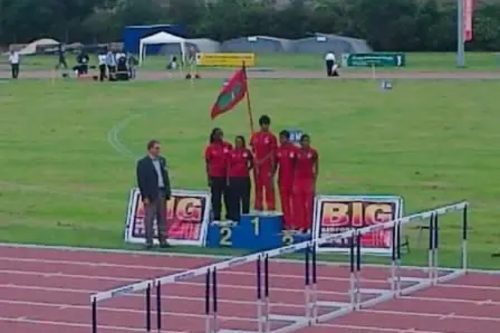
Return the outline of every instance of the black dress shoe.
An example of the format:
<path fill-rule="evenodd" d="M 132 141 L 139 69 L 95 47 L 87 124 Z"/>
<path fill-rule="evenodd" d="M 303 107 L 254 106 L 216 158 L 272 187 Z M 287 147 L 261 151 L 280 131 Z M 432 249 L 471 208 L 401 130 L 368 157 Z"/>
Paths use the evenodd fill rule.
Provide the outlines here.
<path fill-rule="evenodd" d="M 167 242 L 163 242 L 165 243 L 161 243 L 159 247 L 162 248 L 169 248 L 172 246 Z"/>

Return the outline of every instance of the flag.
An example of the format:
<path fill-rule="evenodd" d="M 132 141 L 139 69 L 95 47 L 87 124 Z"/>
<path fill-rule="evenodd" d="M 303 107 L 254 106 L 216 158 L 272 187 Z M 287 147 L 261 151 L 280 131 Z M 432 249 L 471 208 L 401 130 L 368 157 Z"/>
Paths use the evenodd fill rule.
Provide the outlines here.
<path fill-rule="evenodd" d="M 245 67 L 237 70 L 228 82 L 222 88 L 218 96 L 216 101 L 212 107 L 211 112 L 211 118 L 213 119 L 220 115 L 225 113 L 233 109 L 240 101 L 244 99 L 248 91 L 247 81 Z"/>
<path fill-rule="evenodd" d="M 473 0 L 462 0 L 463 2 L 464 25 L 463 29 L 464 35 L 464 41 L 467 42 L 472 41 L 473 35 L 473 29 L 472 25 L 473 17 L 472 19 L 473 13 Z"/>

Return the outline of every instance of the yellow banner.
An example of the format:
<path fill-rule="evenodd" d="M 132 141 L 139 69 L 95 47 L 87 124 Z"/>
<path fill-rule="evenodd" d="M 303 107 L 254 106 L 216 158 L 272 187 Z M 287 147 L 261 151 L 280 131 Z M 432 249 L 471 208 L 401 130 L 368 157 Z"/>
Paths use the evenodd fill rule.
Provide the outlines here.
<path fill-rule="evenodd" d="M 251 67 L 255 66 L 255 53 L 197 53 L 196 57 L 196 61 L 197 65 L 201 66 L 222 67 L 237 67 L 241 66 L 244 62 L 246 67 Z"/>

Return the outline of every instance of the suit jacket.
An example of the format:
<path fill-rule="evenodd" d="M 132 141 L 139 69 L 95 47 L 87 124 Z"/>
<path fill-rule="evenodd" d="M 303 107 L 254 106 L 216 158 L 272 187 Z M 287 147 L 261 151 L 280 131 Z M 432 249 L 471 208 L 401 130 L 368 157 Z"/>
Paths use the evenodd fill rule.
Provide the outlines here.
<path fill-rule="evenodd" d="M 158 182 L 158 175 L 152 160 L 148 155 L 137 162 L 136 175 L 137 173 L 137 182 L 142 198 L 146 198 L 152 201 L 157 200 L 159 191 Z M 170 181 L 168 171 L 166 165 L 166 158 L 159 156 L 160 163 L 161 169 L 165 186 L 166 196 L 168 200 L 171 195 Z"/>

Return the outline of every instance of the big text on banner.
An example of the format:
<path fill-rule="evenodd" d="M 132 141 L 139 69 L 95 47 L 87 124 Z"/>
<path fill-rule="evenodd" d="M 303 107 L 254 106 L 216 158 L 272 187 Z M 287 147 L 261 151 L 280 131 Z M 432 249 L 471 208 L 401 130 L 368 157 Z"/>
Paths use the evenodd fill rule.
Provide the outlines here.
<path fill-rule="evenodd" d="M 170 227 L 168 231 L 168 240 L 171 245 L 183 245 L 204 246 L 210 219 L 211 204 L 210 195 L 207 191 L 173 190 L 171 199 L 166 202 L 166 218 Z M 130 190 L 126 220 L 125 237 L 125 242 L 145 244 L 144 207 L 140 193 L 138 189 L 135 188 Z M 155 226 L 155 238 L 157 235 L 157 230 Z"/>
<path fill-rule="evenodd" d="M 323 238 L 329 235 L 341 233 L 347 230 L 365 228 L 373 225 L 377 225 L 403 217 L 403 199 L 398 196 L 387 195 L 382 196 L 370 195 L 317 195 L 315 199 L 313 226 L 313 238 Z M 393 243 L 392 230 L 382 229 L 363 236 L 361 240 L 362 244 L 362 252 L 375 255 L 390 255 Z M 329 244 L 325 244 L 317 250 L 321 252 L 347 252 L 349 247 L 347 243 L 341 243 L 346 240 L 340 240 Z"/>

